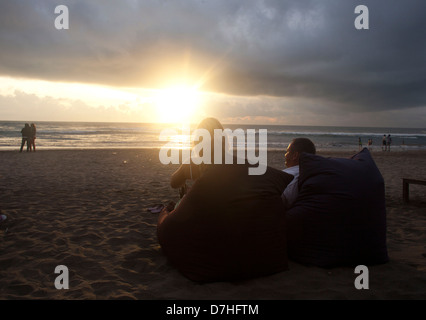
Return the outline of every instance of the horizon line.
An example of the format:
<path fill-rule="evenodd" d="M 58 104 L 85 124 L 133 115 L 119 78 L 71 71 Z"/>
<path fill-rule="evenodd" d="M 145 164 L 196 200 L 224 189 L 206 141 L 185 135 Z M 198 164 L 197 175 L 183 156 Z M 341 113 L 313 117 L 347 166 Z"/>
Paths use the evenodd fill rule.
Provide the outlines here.
<path fill-rule="evenodd" d="M 285 124 L 255 123 L 223 123 L 223 125 L 242 125 L 246 126 L 248 125 L 263 126 L 261 125 L 270 126 L 279 126 L 302 127 L 335 127 L 358 128 L 380 128 L 406 129 L 422 129 L 426 130 L 426 127 L 413 127 L 383 126 L 365 126 L 329 125 L 312 125 L 290 124 Z M 138 124 L 163 125 L 179 125 L 182 123 L 174 123 L 152 122 L 148 122 L 126 121 L 86 121 L 78 120 L 80 121 L 72 120 L 34 120 L 30 121 L 26 120 L 1 120 L 0 118 L 0 122 L 21 122 L 25 123 L 46 122 L 79 123 L 115 123 Z M 190 125 L 197 125 L 198 123 L 190 123 Z"/>

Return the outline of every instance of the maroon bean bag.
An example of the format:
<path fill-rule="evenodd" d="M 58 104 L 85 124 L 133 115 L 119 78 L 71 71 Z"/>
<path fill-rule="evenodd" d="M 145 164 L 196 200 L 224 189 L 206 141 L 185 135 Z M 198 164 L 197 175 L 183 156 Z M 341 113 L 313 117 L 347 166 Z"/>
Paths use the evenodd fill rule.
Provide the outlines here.
<path fill-rule="evenodd" d="M 158 240 L 170 263 L 186 277 L 196 282 L 232 281 L 267 275 L 288 269 L 286 241 L 285 211 L 280 195 L 294 177 L 281 171 L 268 167 L 264 175 L 248 175 L 248 165 L 234 164 L 232 165 L 215 165 L 199 178 L 175 210 L 168 215 L 160 217 L 157 229 Z"/>

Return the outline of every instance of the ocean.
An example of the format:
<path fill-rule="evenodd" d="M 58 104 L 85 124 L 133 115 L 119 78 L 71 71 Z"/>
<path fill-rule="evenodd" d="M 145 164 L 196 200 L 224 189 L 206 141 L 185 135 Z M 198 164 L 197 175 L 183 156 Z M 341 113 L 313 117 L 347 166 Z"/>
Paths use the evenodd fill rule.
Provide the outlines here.
<path fill-rule="evenodd" d="M 160 132 L 165 129 L 173 129 L 179 135 L 187 129 L 180 126 L 161 124 L 142 123 L 78 122 L 46 122 L 36 122 L 37 130 L 36 149 L 41 150 L 64 149 L 123 148 L 160 148 L 169 142 L 159 140 Z M 426 149 L 426 128 L 396 128 L 305 126 L 269 125 L 223 125 L 232 130 L 243 129 L 245 133 L 247 129 L 254 129 L 258 133 L 260 129 L 267 129 L 267 148 L 271 150 L 284 150 L 294 137 L 307 137 L 314 142 L 318 150 L 358 150 L 358 139 L 361 138 L 363 146 L 367 146 L 368 138 L 373 140 L 372 148 L 377 150 L 381 149 L 382 136 L 390 134 L 392 138 L 392 150 L 411 150 Z M 21 131 L 25 122 L 13 121 L 0 121 L 0 150 L 19 150 L 21 142 Z M 171 138 L 171 147 L 179 147 L 187 145 L 179 137 L 175 136 Z M 260 145 L 264 149 L 266 145 Z"/>

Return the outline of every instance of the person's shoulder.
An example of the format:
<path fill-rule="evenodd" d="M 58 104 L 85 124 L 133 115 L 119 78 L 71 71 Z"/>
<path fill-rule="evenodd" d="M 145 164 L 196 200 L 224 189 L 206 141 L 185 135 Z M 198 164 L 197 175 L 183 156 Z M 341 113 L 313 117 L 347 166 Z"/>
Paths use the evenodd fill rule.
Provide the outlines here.
<path fill-rule="evenodd" d="M 284 169 L 283 172 L 293 175 L 298 174 L 299 172 L 299 165 L 295 165 L 297 166 L 294 166 Z"/>

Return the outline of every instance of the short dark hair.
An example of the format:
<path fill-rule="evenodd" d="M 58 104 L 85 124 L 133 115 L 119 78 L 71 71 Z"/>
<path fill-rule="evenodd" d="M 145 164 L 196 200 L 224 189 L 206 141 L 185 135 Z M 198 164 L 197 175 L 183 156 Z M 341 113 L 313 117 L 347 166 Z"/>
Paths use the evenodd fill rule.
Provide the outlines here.
<path fill-rule="evenodd" d="M 293 151 L 299 152 L 300 153 L 304 152 L 312 154 L 316 154 L 316 149 L 314 144 L 310 139 L 306 138 L 294 138 L 291 143 Z"/>

